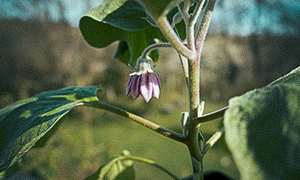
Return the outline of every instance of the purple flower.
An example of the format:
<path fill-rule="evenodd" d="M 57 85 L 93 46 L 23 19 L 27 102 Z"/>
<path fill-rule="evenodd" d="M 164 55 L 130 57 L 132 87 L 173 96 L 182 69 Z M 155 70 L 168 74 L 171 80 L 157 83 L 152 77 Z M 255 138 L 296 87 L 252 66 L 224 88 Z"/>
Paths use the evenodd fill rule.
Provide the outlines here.
<path fill-rule="evenodd" d="M 134 73 L 130 74 L 130 78 L 128 82 L 126 91 L 126 95 L 128 95 L 131 93 L 134 99 L 138 98 L 141 94 L 143 98 L 144 98 L 146 102 L 150 102 L 149 101 L 152 97 L 153 96 L 158 99 L 159 98 L 160 88 L 160 82 L 158 77 L 154 72 L 154 70 L 152 66 L 152 59 L 149 57 L 146 58 L 139 58 L 136 70 Z"/>

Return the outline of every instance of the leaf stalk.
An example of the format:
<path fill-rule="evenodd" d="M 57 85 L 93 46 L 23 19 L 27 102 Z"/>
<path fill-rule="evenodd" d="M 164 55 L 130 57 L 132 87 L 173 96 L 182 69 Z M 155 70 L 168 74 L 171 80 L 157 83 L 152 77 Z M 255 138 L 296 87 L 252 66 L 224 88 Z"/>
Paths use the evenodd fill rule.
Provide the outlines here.
<path fill-rule="evenodd" d="M 123 109 L 110 105 L 99 102 L 95 103 L 87 103 L 83 105 L 91 107 L 101 109 L 112 112 L 112 113 L 117 114 L 121 116 L 129 119 L 152 130 L 158 133 L 176 141 L 186 144 L 186 138 L 182 135 L 167 129 L 150 121 L 146 119 L 129 112 Z"/>

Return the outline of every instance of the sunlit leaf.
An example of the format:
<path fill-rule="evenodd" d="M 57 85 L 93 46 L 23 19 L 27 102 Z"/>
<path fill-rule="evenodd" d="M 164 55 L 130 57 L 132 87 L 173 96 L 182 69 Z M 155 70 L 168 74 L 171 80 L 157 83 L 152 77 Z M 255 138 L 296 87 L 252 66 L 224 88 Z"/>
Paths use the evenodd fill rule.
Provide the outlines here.
<path fill-rule="evenodd" d="M 23 100 L 17 102 L 0 110 L 0 171 L 2 171 L 9 167 L 13 164 L 22 156 L 43 136 L 54 126 L 59 119 L 60 119 L 74 107 L 80 105 L 97 103 L 96 90 L 100 88 L 96 86 L 90 87 L 71 87 L 53 91 L 45 92 L 30 98 Z"/>
<path fill-rule="evenodd" d="M 224 124 L 226 129 L 225 138 L 235 160 L 242 179 L 300 179 L 300 125 L 300 67 L 271 84 L 263 88 L 254 90 L 238 97 L 232 98 L 229 102 L 229 108 L 225 114 Z"/>
<path fill-rule="evenodd" d="M 85 179 L 88 180 L 131 180 L 135 179 L 135 175 L 133 165 L 133 160 L 131 160 L 125 157 L 130 156 L 130 155 L 129 151 L 125 150 L 123 150 L 123 152 L 116 157 L 112 159 L 107 163 L 99 168 L 99 170 L 95 173 L 87 178 Z"/>

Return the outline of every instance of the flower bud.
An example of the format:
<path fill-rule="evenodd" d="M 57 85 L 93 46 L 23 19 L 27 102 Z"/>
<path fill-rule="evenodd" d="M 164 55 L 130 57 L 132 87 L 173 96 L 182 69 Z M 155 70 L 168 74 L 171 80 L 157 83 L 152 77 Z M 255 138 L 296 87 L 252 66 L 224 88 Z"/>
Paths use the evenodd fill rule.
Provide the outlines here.
<path fill-rule="evenodd" d="M 152 97 L 153 96 L 157 98 L 158 99 L 159 98 L 160 88 L 160 82 L 158 76 L 154 73 L 156 72 L 153 67 L 153 62 L 151 58 L 147 56 L 146 58 L 141 57 L 137 60 L 137 64 L 134 72 L 130 74 L 130 78 L 128 82 L 126 91 L 126 95 L 129 95 L 131 92 L 134 99 L 136 99 L 140 94 L 144 98 L 146 102 L 149 102 Z"/>

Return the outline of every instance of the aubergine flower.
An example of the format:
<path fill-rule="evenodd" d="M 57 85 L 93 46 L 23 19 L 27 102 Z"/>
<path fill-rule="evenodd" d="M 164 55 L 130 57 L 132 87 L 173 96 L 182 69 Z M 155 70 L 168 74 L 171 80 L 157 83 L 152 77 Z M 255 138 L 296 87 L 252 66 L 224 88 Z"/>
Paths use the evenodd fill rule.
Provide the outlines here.
<path fill-rule="evenodd" d="M 149 101 L 152 97 L 153 96 L 158 99 L 159 98 L 160 88 L 160 82 L 158 76 L 154 73 L 156 72 L 153 67 L 153 62 L 151 58 L 149 57 L 144 58 L 140 57 L 137 62 L 137 65 L 134 72 L 130 74 L 130 78 L 127 85 L 126 95 L 128 95 L 131 93 L 134 99 L 138 98 L 140 95 L 144 98 L 146 102 L 150 102 Z"/>

